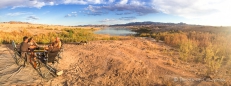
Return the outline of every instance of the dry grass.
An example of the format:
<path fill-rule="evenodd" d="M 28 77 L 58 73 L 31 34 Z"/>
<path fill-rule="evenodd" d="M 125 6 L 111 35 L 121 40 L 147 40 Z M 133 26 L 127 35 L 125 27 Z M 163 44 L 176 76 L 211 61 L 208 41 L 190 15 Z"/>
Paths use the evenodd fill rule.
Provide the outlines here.
<path fill-rule="evenodd" d="M 39 42 L 37 43 L 46 44 L 52 42 L 55 37 L 59 37 L 61 38 L 63 42 L 67 43 L 68 42 L 77 42 L 84 41 L 103 40 L 117 40 L 121 38 L 119 37 L 110 36 L 100 35 L 101 36 L 94 34 L 94 31 L 99 29 L 101 28 L 89 27 L 73 27 L 67 26 L 51 25 L 33 24 L 14 24 L 4 23 L 0 23 L 0 44 L 5 43 L 11 43 L 12 39 L 13 40 L 17 43 L 23 42 L 22 41 L 22 39 L 24 36 L 33 37 L 35 41 Z"/>
<path fill-rule="evenodd" d="M 179 49 L 180 54 L 180 58 L 184 61 L 190 61 L 199 62 L 207 64 L 209 71 L 209 73 L 213 73 L 217 71 L 219 69 L 224 58 L 231 58 L 230 56 L 231 54 L 230 48 L 226 47 L 231 45 L 229 40 L 231 35 L 227 34 L 223 34 L 217 33 L 219 34 L 214 33 L 202 32 L 184 32 L 182 33 L 170 33 L 164 36 L 163 35 L 165 43 L 176 47 Z"/>
<path fill-rule="evenodd" d="M 151 33 L 149 32 L 140 32 L 139 36 L 146 37 L 150 37 L 150 36 L 156 39 L 157 41 L 160 40 L 164 41 L 165 43 L 178 49 L 179 53 L 180 59 L 187 62 L 193 62 L 206 64 L 208 69 L 207 74 L 211 74 L 216 73 L 218 69 L 222 66 L 223 59 L 226 59 L 231 58 L 231 49 L 227 46 L 231 46 L 231 36 L 230 32 L 231 30 L 229 28 L 223 29 L 225 28 L 222 29 L 211 27 L 212 29 L 204 27 L 199 27 L 195 28 L 185 29 L 180 28 L 180 30 L 168 29 L 170 30 L 160 31 L 155 31 Z M 216 30 L 219 29 L 220 31 Z M 165 27 L 168 28 L 170 27 Z M 205 29 L 200 29 L 203 28 Z"/>
<path fill-rule="evenodd" d="M 36 29 L 51 30 L 61 30 L 67 28 L 73 29 L 77 28 L 86 29 L 99 29 L 101 28 L 91 27 L 73 27 L 67 26 L 55 25 L 51 25 L 37 24 L 16 24 L 4 23 L 0 23 L 0 28 L 7 29 L 11 29 L 11 31 L 15 30 L 26 29 Z"/>

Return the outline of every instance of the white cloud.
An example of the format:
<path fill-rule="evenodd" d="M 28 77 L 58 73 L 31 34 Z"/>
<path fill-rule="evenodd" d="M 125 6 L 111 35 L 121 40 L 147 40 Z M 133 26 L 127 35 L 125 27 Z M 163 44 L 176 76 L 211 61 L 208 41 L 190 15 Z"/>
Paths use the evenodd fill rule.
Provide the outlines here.
<path fill-rule="evenodd" d="M 215 23 L 213 24 L 220 23 L 225 23 L 231 25 L 231 22 L 229 22 L 231 19 L 230 14 L 231 16 L 231 10 L 230 12 L 231 4 L 230 6 L 231 0 L 0 0 L 0 9 L 5 8 L 10 8 L 14 9 L 20 7 L 31 7 L 40 8 L 44 6 L 50 5 L 67 4 L 77 4 L 90 5 L 85 9 L 88 11 L 84 12 L 84 11 L 80 13 L 84 13 L 88 15 L 101 15 L 106 14 L 110 11 L 114 11 L 119 15 L 130 15 L 130 13 L 142 16 L 143 15 L 145 15 L 155 13 L 162 12 L 166 14 L 179 16 L 190 19 L 196 19 L 199 21 L 197 22 L 206 23 Z M 24 14 L 19 12 L 17 13 L 12 13 L 6 14 L 9 16 L 25 15 Z M 71 16 L 77 16 L 77 14 L 70 13 Z M 68 14 L 65 16 L 69 16 Z"/>
<path fill-rule="evenodd" d="M 84 9 L 89 10 L 92 12 L 96 12 L 96 8 L 97 9 L 100 7 L 90 5 L 86 8 Z"/>
<path fill-rule="evenodd" d="M 207 2 L 208 0 L 207 1 L 205 0 L 176 0 L 172 1 L 174 0 L 164 0 L 166 1 L 160 0 L 153 0 L 153 3 L 157 8 L 158 9 L 163 12 L 169 14 L 175 14 L 177 15 L 186 17 L 191 18 L 195 18 L 203 15 L 204 16 L 218 11 L 219 10 L 215 9 L 214 5 L 209 2 Z M 208 1 L 213 1 L 211 0 L 210 0 Z"/>
<path fill-rule="evenodd" d="M 132 21 L 136 20 L 136 17 L 132 16 L 130 17 L 122 17 L 118 19 L 121 20 L 128 21 Z"/>
<path fill-rule="evenodd" d="M 110 18 L 104 19 L 98 22 L 109 24 L 115 24 L 123 22 L 135 22 L 136 21 L 136 17 L 130 16 L 132 17 L 123 17 L 116 19 L 108 19 Z"/>
<path fill-rule="evenodd" d="M 116 0 L 109 0 L 109 3 L 112 3 Z"/>
<path fill-rule="evenodd" d="M 29 12 L 16 12 L 14 13 L 8 13 L 5 15 L 10 16 L 20 16 L 20 15 L 33 14 Z"/>
<path fill-rule="evenodd" d="M 70 13 L 76 14 L 78 12 L 72 12 Z"/>
<path fill-rule="evenodd" d="M 62 0 L 64 4 L 101 4 L 105 3 L 104 0 Z"/>
<path fill-rule="evenodd" d="M 128 2 L 128 0 L 122 0 L 118 3 L 121 4 L 127 4 Z"/>
<path fill-rule="evenodd" d="M 114 22 L 118 20 L 115 19 L 106 19 L 99 21 L 100 22 Z"/>
<path fill-rule="evenodd" d="M 138 0 L 131 0 L 130 4 L 138 6 L 139 4 L 139 6 L 147 4 L 144 2 L 142 2 Z"/>
<path fill-rule="evenodd" d="M 42 14 L 46 14 L 50 13 L 50 11 L 46 11 Z"/>
<path fill-rule="evenodd" d="M 71 17 L 71 14 L 68 14 L 64 17 Z"/>
<path fill-rule="evenodd" d="M 52 2 L 49 2 L 49 5 L 54 5 L 56 3 Z"/>
<path fill-rule="evenodd" d="M 46 5 L 46 3 L 44 2 L 39 1 L 35 0 L 30 0 L 32 1 L 28 1 L 20 2 L 23 4 L 19 4 L 12 6 L 12 10 L 13 9 L 20 7 L 33 7 L 40 8 Z M 47 5 L 49 4 L 48 2 Z M 24 0 L 20 0 L 22 1 Z M 14 3 L 13 1 L 12 3 Z"/>
<path fill-rule="evenodd" d="M 91 12 L 85 12 L 85 14 L 90 15 L 96 16 L 104 14 L 107 14 L 109 12 L 101 11 L 104 9 L 101 9 L 101 6 L 94 6 L 90 5 L 86 8 L 84 9 L 89 11 Z"/>
<path fill-rule="evenodd" d="M 64 3 L 67 4 L 87 4 L 87 2 L 82 0 L 64 0 Z"/>
<path fill-rule="evenodd" d="M 71 13 L 64 16 L 65 17 L 77 17 L 78 16 L 77 12 L 71 12 Z"/>
<path fill-rule="evenodd" d="M 85 14 L 89 15 L 98 16 L 109 13 L 107 12 L 98 11 L 96 12 L 88 12 Z"/>
<path fill-rule="evenodd" d="M 38 20 L 39 18 L 33 15 L 29 16 L 28 15 L 27 20 Z"/>
<path fill-rule="evenodd" d="M 126 12 L 122 14 L 129 14 L 127 13 L 131 14 L 130 13 L 136 14 L 140 16 L 149 14 L 154 13 L 158 13 L 158 12 L 154 7 L 150 6 L 142 5 L 126 4 L 114 4 L 116 5 L 101 6 L 94 6 L 90 5 L 85 9 L 91 11 L 92 13 L 104 11 L 104 12 L 107 11 L 121 11 Z"/>
<path fill-rule="evenodd" d="M 189 18 L 193 18 L 204 17 L 221 12 L 227 11 L 225 12 L 231 13 L 231 12 L 228 12 L 228 8 L 229 10 L 231 7 L 228 3 L 231 3 L 231 1 L 229 0 L 222 0 L 224 1 L 216 0 L 186 0 L 188 1 L 182 0 L 164 0 L 166 1 L 160 0 L 153 0 L 153 4 L 160 10 L 165 13 L 169 14 L 173 14 L 186 17 Z"/>
<path fill-rule="evenodd" d="M 139 1 L 141 0 L 122 0 L 118 1 L 114 0 L 1 0 L 0 3 L 0 9 L 3 8 L 8 7 L 13 9 L 21 7 L 31 7 L 40 8 L 47 5 L 51 5 L 66 4 L 78 4 L 89 5 L 102 4 L 106 5 L 116 3 L 114 4 L 119 4 L 124 5 L 129 3 L 130 1 L 130 4 L 135 5 L 141 5 L 144 3 Z"/>
<path fill-rule="evenodd" d="M 91 1 L 95 4 L 103 4 L 104 2 L 104 0 L 88 0 Z"/>
<path fill-rule="evenodd" d="M 231 25 L 228 21 L 231 20 L 231 16 L 230 18 L 231 13 L 230 9 L 231 7 L 230 2 L 231 4 L 231 0 L 152 0 L 153 5 L 159 10 L 163 12 L 163 13 L 180 16 L 190 19 L 195 19 L 199 20 L 198 22 L 205 24 L 211 23 L 212 24 L 216 24 L 221 23 L 219 24 L 225 23 Z"/>
<path fill-rule="evenodd" d="M 23 0 L 1 0 L 0 3 L 0 8 L 11 7 L 16 5 L 23 4 Z"/>
<path fill-rule="evenodd" d="M 1 0 L 0 3 L 0 9 L 3 8 L 9 7 L 13 9 L 20 7 L 31 7 L 40 8 L 47 5 L 51 5 L 58 4 L 56 0 Z"/>

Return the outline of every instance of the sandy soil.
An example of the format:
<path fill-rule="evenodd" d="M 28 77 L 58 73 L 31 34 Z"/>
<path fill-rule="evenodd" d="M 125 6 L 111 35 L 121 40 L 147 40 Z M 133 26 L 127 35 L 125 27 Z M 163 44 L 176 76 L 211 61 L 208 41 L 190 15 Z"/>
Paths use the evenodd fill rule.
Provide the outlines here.
<path fill-rule="evenodd" d="M 132 86 L 136 85 L 147 86 L 171 85 L 182 86 L 190 85 L 199 86 L 207 86 L 211 85 L 215 86 L 220 85 L 230 85 L 230 75 L 221 77 L 217 76 L 212 79 L 221 78 L 226 81 L 216 81 L 212 82 L 204 80 L 208 79 L 203 74 L 203 70 L 205 66 L 200 64 L 191 64 L 179 61 L 178 58 L 177 50 L 165 45 L 166 44 L 154 42 L 148 39 L 140 38 L 132 38 L 130 39 L 123 40 L 103 41 L 95 41 L 91 42 L 86 45 L 64 44 L 64 50 L 63 57 L 60 61 L 60 63 L 58 66 L 59 70 L 63 70 L 64 74 L 55 78 L 49 79 L 45 79 L 41 78 L 37 72 L 30 66 L 24 67 L 19 67 L 15 64 L 13 59 L 11 55 L 13 52 L 8 48 L 12 48 L 8 45 L 0 45 L 0 85 L 6 86 L 13 85 L 26 85 L 65 86 L 82 86 L 86 85 L 101 86 L 107 85 L 118 86 L 130 85 Z M 171 51 L 173 54 L 166 53 L 166 51 Z M 195 79 L 193 81 L 188 79 Z M 200 81 L 199 79 L 206 79 Z M 196 79 L 199 81 L 195 81 Z"/>

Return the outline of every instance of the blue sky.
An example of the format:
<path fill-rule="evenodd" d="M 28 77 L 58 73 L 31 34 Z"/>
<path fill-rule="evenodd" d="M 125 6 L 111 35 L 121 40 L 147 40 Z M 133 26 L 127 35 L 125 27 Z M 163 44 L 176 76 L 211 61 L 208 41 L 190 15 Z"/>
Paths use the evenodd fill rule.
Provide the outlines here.
<path fill-rule="evenodd" d="M 183 22 L 189 24 L 209 25 L 216 26 L 231 26 L 231 21 L 230 23 L 231 17 L 231 0 L 0 0 L 0 22 L 15 21 L 19 21 L 35 23 L 42 24 L 65 25 L 81 25 L 96 24 L 98 25 L 105 24 L 109 25 L 114 24 L 122 24 L 132 22 L 152 21 L 155 22 L 167 22 L 176 23 Z"/>

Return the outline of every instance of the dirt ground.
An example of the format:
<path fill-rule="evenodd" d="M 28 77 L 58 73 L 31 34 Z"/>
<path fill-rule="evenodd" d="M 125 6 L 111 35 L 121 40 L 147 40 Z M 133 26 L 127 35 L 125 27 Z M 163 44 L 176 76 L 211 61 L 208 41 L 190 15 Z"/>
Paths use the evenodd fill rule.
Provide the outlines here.
<path fill-rule="evenodd" d="M 230 79 L 231 75 L 227 75 L 229 74 L 221 76 L 212 76 L 214 77 L 204 75 L 205 67 L 203 64 L 191 64 L 183 62 L 178 59 L 178 54 L 176 50 L 168 46 L 163 43 L 156 42 L 150 39 L 140 38 L 132 38 L 128 39 L 121 40 L 101 41 L 92 41 L 85 45 L 68 44 L 64 44 L 64 50 L 63 57 L 60 61 L 60 63 L 57 68 L 64 71 L 63 75 L 50 79 L 43 79 L 31 66 L 23 67 L 19 67 L 15 64 L 12 56 L 13 52 L 10 48 L 13 48 L 9 45 L 0 45 L 0 86 L 21 85 L 27 85 L 64 86 L 83 86 L 87 85 L 100 86 L 110 85 L 115 86 L 141 86 L 163 86 L 167 85 L 182 86 L 216 86 L 225 85 L 229 86 L 231 82 Z"/>

